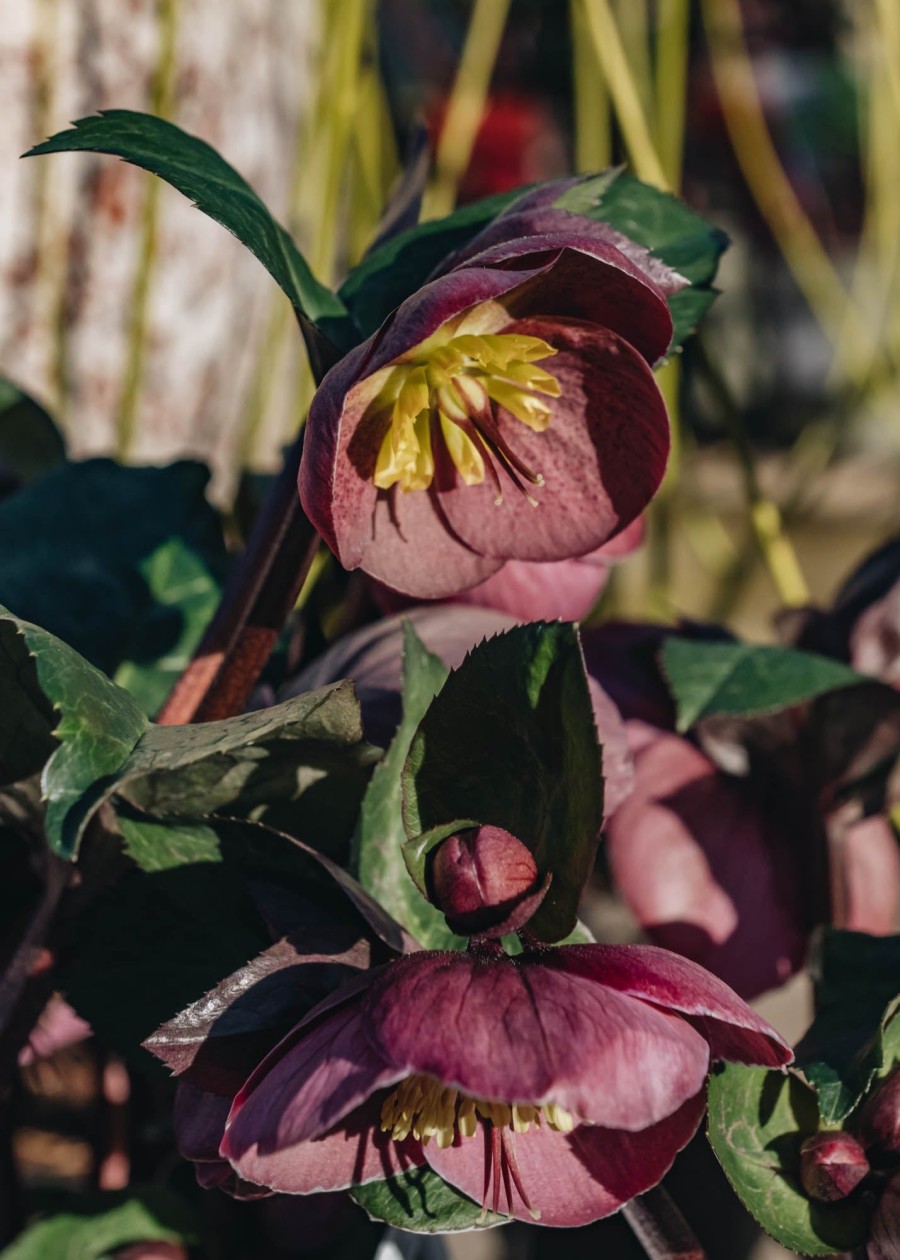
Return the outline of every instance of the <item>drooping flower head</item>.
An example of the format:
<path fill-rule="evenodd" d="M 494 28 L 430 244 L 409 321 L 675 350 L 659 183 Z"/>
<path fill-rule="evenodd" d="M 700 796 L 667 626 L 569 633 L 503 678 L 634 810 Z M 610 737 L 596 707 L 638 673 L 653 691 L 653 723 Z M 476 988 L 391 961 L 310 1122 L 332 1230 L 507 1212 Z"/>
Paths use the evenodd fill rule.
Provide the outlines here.
<path fill-rule="evenodd" d="M 360 567 L 396 590 L 427 598 L 442 597 L 481 582 L 509 560 L 555 561 L 592 552 L 638 517 L 662 479 L 668 448 L 666 411 L 649 366 L 665 354 L 673 330 L 664 292 L 679 289 L 682 280 L 647 254 L 602 225 L 545 205 L 533 194 L 511 207 L 444 271 L 402 304 L 376 334 L 336 365 L 324 380 L 310 410 L 299 485 L 305 511 L 346 568 Z"/>

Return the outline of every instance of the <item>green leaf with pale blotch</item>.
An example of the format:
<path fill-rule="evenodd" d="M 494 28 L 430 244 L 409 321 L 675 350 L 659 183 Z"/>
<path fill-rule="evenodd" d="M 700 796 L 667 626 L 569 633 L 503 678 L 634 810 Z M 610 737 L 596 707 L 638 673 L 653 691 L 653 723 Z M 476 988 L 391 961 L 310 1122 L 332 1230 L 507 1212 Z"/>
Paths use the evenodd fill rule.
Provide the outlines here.
<path fill-rule="evenodd" d="M 876 937 L 861 933 L 828 928 L 821 932 L 812 950 L 810 966 L 815 986 L 815 1020 L 797 1048 L 797 1064 L 818 1094 L 820 1113 L 828 1124 L 840 1124 L 859 1103 L 876 1076 L 885 1075 L 900 1052 L 896 1043 L 900 1035 L 900 1020 L 897 1016 L 897 996 L 900 991 L 900 936 Z"/>
<path fill-rule="evenodd" d="M 131 1186 L 126 1190 L 74 1197 L 65 1210 L 30 1226 L 0 1254 L 4 1260 L 104 1260 L 132 1244 L 143 1242 L 165 1242 L 192 1245 L 197 1244 L 197 1223 L 193 1211 L 181 1197 L 166 1186 Z"/>
<path fill-rule="evenodd" d="M 676 197 L 642 182 L 623 170 L 612 170 L 585 178 L 562 194 L 555 204 L 559 207 L 608 224 L 627 237 L 646 248 L 690 282 L 690 286 L 667 298 L 674 324 L 672 349 L 677 348 L 693 330 L 716 296 L 712 283 L 722 254 L 729 244 L 728 237 Z"/>
<path fill-rule="evenodd" d="M 137 566 L 152 601 L 148 614 L 142 618 L 126 650 L 126 656 L 114 675 L 115 682 L 130 693 L 148 715 L 157 714 L 175 683 L 190 662 L 191 656 L 219 603 L 222 586 L 206 557 L 176 536 L 166 541 Z"/>
<path fill-rule="evenodd" d="M 41 786 L 46 805 L 45 830 L 49 846 L 62 857 L 75 858 L 84 826 L 107 782 L 119 772 L 149 723 L 129 695 L 54 636 L 0 608 L 0 668 L 4 702 L 0 709 L 0 755 L 10 757 L 5 778 L 36 772 L 45 757 Z"/>
<path fill-rule="evenodd" d="M 231 813 L 259 812 L 276 803 L 291 804 L 301 811 L 303 794 L 320 792 L 328 774 L 340 775 L 342 794 L 358 800 L 378 751 L 364 741 L 361 714 L 353 683 L 345 681 L 292 698 L 275 706 L 226 719 L 189 726 L 151 726 L 143 735 L 112 785 L 114 792 L 146 812 L 159 816 L 195 817 L 225 810 Z M 315 808 L 309 819 L 309 833 L 315 842 Z"/>
<path fill-rule="evenodd" d="M 462 819 L 503 827 L 532 850 L 540 875 L 553 874 L 549 892 L 527 928 L 540 939 L 557 942 L 575 927 L 578 902 L 593 865 L 602 818 L 603 792 L 600 754 L 580 642 L 574 625 L 535 623 L 515 628 L 477 646 L 451 675 L 423 718 L 412 742 L 402 776 L 404 825 L 411 842 L 432 829 Z"/>
<path fill-rule="evenodd" d="M 53 421 L 43 407 L 6 378 L 0 378 L 0 493 L 3 493 L 2 479 L 4 475 L 10 475 L 19 483 L 26 484 L 63 462 L 65 458 L 65 444 Z"/>
<path fill-rule="evenodd" d="M 519 188 L 465 206 L 442 218 L 425 222 L 392 237 L 369 253 L 351 272 L 338 293 L 349 309 L 364 337 L 372 334 L 398 305 L 425 283 L 431 273 L 442 260 L 465 245 L 526 190 Z"/>
<path fill-rule="evenodd" d="M 701 718 L 713 715 L 743 716 L 774 712 L 842 688 L 869 681 L 845 664 L 815 654 L 773 646 L 690 639 L 671 636 L 666 641 L 661 654 L 662 667 L 677 705 L 678 731 L 685 732 Z"/>
<path fill-rule="evenodd" d="M 278 224 L 250 185 L 206 142 L 157 117 L 127 110 L 111 110 L 76 121 L 72 129 L 63 131 L 34 147 L 27 157 L 70 151 L 87 151 L 115 155 L 158 176 L 192 200 L 198 208 L 230 231 L 260 260 L 296 308 L 334 340 L 345 334 L 346 308 L 336 295 L 316 278 L 289 234 Z"/>
<path fill-rule="evenodd" d="M 411 880 L 402 854 L 406 838 L 402 817 L 401 775 L 413 736 L 421 719 L 447 679 L 448 671 L 443 662 L 424 647 L 411 623 L 407 621 L 404 625 L 403 669 L 403 716 L 388 751 L 374 771 L 362 804 L 355 842 L 355 867 L 359 881 L 420 943 L 429 948 L 460 948 L 465 943 L 450 931 L 442 914 L 429 903 Z"/>
<path fill-rule="evenodd" d="M 839 1203 L 826 1204 L 810 1201 L 799 1183 L 799 1151 L 803 1140 L 819 1129 L 815 1094 L 794 1075 L 735 1064 L 722 1065 L 710 1078 L 708 1098 L 708 1134 L 711 1145 L 730 1182 L 747 1209 L 771 1236 L 790 1250 L 809 1255 L 826 1255 L 853 1250 L 866 1240 L 871 1211 L 859 1193 Z"/>
<path fill-rule="evenodd" d="M 493 1227 L 509 1223 L 509 1218 L 490 1213 L 483 1215 L 481 1206 L 449 1185 L 427 1167 L 414 1169 L 390 1179 L 353 1187 L 350 1194 L 372 1218 L 401 1229 L 421 1233 L 443 1233 Z"/>

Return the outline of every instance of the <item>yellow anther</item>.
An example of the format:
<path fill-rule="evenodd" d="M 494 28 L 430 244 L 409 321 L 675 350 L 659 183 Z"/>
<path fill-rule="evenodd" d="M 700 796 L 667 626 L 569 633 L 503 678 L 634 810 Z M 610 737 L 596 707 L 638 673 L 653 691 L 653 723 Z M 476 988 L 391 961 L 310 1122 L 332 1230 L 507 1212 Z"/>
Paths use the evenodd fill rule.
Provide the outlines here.
<path fill-rule="evenodd" d="M 552 357 L 558 352 L 542 339 L 513 333 L 482 335 L 466 334 L 455 337 L 440 330 L 389 371 L 367 414 L 388 423 L 375 464 L 374 485 L 383 490 L 398 484 L 403 491 L 426 489 L 434 479 L 435 465 L 432 444 L 437 437 L 444 442 L 450 458 L 466 485 L 480 484 L 485 478 L 484 454 L 470 436 L 471 425 L 488 418 L 495 403 L 536 432 L 544 431 L 552 420 L 552 408 L 547 399 L 561 396 L 559 380 L 535 362 Z"/>

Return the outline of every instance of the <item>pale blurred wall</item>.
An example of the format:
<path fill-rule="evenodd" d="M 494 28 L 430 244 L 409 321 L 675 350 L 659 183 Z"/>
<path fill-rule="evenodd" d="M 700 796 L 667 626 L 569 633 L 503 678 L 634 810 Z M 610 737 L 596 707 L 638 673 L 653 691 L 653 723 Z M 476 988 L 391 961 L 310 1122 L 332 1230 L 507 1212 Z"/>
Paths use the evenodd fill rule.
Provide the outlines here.
<path fill-rule="evenodd" d="M 212 143 L 253 184 L 276 215 L 288 220 L 292 175 L 313 91 L 321 0 L 21 0 L 0 1 L 0 370 L 38 398 L 62 421 L 73 453 L 112 452 L 132 376 L 135 437 L 127 452 L 130 459 L 161 461 L 181 454 L 200 454 L 214 463 L 220 490 L 230 478 L 259 382 L 259 351 L 280 295 L 262 268 L 234 239 L 159 181 L 156 234 L 147 279 L 144 335 L 137 336 L 142 243 L 146 236 L 150 177 L 112 158 L 70 153 L 19 161 L 21 152 L 71 121 L 105 108 L 149 109 L 160 100 L 174 122 Z M 278 363 L 285 380 L 283 405 L 270 397 L 254 447 L 256 462 L 271 461 L 290 428 L 298 347 L 292 337 Z"/>

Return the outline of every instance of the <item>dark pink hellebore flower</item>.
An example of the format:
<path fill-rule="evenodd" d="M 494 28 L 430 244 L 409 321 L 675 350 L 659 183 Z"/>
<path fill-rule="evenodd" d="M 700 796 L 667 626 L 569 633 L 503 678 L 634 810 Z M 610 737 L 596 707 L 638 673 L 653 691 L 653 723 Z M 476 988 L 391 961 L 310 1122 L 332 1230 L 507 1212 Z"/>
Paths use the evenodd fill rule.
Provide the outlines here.
<path fill-rule="evenodd" d="M 301 1194 L 341 1189 L 424 1164 L 488 1210 L 556 1226 L 579 1225 L 608 1215 L 659 1180 L 699 1125 L 704 1109 L 704 1085 L 712 1058 L 778 1066 L 792 1056 L 781 1037 L 723 984 L 693 964 L 652 947 L 572 946 L 506 956 L 497 942 L 485 942 L 466 953 L 414 952 L 369 973 L 316 1007 L 258 1066 L 234 1100 L 220 1151 L 244 1181 Z"/>
<path fill-rule="evenodd" d="M 298 486 L 305 511 L 346 569 L 360 567 L 393 589 L 422 598 L 441 598 L 482 582 L 508 561 L 551 562 L 591 553 L 637 518 L 655 492 L 664 472 L 669 442 L 666 410 L 649 367 L 665 354 L 673 331 L 665 295 L 684 283 L 673 272 L 601 224 L 541 204 L 533 193 L 511 207 L 452 261 L 454 265 L 401 304 L 376 334 L 346 356 L 326 375 L 310 410 Z"/>

